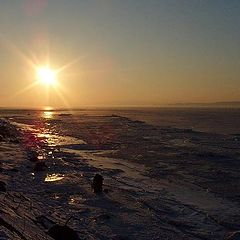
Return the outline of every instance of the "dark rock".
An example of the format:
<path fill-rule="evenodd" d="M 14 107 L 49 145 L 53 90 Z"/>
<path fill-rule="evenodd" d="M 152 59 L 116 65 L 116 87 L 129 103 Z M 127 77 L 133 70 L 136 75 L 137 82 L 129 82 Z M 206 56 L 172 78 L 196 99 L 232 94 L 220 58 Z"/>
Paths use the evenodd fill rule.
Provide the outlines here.
<path fill-rule="evenodd" d="M 37 162 L 34 167 L 34 171 L 37 171 L 35 172 L 40 171 L 45 171 L 47 168 L 47 166 L 45 162 Z"/>
<path fill-rule="evenodd" d="M 109 193 L 109 189 L 104 189 L 104 191 L 103 189 L 104 193 Z"/>
<path fill-rule="evenodd" d="M 51 227 L 48 232 L 49 236 L 56 240 L 80 240 L 77 233 L 72 229 L 67 226 L 55 225 Z"/>
<path fill-rule="evenodd" d="M 69 117 L 67 116 L 72 116 L 72 114 L 68 113 L 61 113 L 63 114 L 58 114 L 58 116 Z"/>
<path fill-rule="evenodd" d="M 10 139 L 10 142 L 15 144 L 19 144 L 20 142 L 21 141 L 17 138 L 13 138 L 15 139 Z"/>
<path fill-rule="evenodd" d="M 0 125 L 0 132 L 2 137 L 5 138 L 10 136 L 10 134 L 8 128 L 4 125 Z"/>
<path fill-rule="evenodd" d="M 52 221 L 52 220 L 47 217 L 43 215 L 38 215 L 40 216 L 37 216 L 35 221 L 36 223 L 41 225 L 44 229 L 50 229 L 50 227 L 51 227 L 56 224 Z M 51 212 L 48 213 L 51 214 Z"/>
<path fill-rule="evenodd" d="M 27 156 L 28 154 L 28 159 L 32 162 L 37 162 L 39 160 L 38 157 L 38 153 L 35 151 L 31 151 L 33 150 L 29 151 L 28 150 Z"/>
<path fill-rule="evenodd" d="M 99 174 L 96 174 L 93 179 L 92 186 L 92 187 L 94 191 L 94 193 L 101 193 L 103 189 L 102 190 L 103 182 L 104 178 Z"/>
<path fill-rule="evenodd" d="M 240 231 L 238 231 L 233 233 L 227 237 L 227 240 L 240 240 Z"/>
<path fill-rule="evenodd" d="M 7 191 L 6 188 L 6 183 L 2 181 L 0 181 L 0 192 L 6 192 Z"/>
<path fill-rule="evenodd" d="M 1 134 L 0 137 L 0 142 L 4 140 L 3 136 Z"/>
<path fill-rule="evenodd" d="M 11 123 L 5 120 L 0 119 L 0 135 L 2 136 L 3 140 L 6 139 L 11 138 L 15 138 L 17 135 L 17 131 L 16 127 L 10 124 Z"/>
<path fill-rule="evenodd" d="M 94 218 L 97 222 L 97 220 L 103 221 L 111 219 L 111 216 L 109 214 L 105 213 L 101 214 Z"/>
<path fill-rule="evenodd" d="M 11 172 L 19 172 L 19 170 L 15 168 L 10 169 Z"/>
<path fill-rule="evenodd" d="M 112 237 L 112 240 L 130 240 L 130 238 L 126 236 L 116 235 Z"/>

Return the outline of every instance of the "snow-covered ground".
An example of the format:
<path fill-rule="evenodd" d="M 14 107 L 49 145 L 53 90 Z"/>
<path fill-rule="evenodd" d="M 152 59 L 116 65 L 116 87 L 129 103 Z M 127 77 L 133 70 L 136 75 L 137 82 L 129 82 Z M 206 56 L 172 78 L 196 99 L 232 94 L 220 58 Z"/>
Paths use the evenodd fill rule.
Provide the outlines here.
<path fill-rule="evenodd" d="M 240 230 L 239 183 L 239 152 L 239 135 L 224 135 L 196 132 L 189 129 L 182 129 L 152 126 L 140 121 L 134 121 L 127 118 L 114 115 L 108 116 L 82 115 L 81 117 L 63 116 L 40 118 L 29 115 L 23 115 L 10 118 L 12 123 L 20 129 L 19 137 L 21 142 L 15 141 L 5 138 L 0 142 L 1 178 L 7 185 L 7 192 L 1 194 L 1 205 L 0 218 L 1 224 L 0 233 L 7 239 L 51 239 L 48 234 L 48 230 L 56 224 L 63 225 L 67 222 L 67 226 L 76 231 L 81 239 L 225 239 L 234 232 Z M 92 179 L 97 172 L 104 177 L 104 192 L 100 194 L 94 194 L 91 187 Z M 35 164 L 34 155 L 40 161 L 45 163 L 47 167 L 42 171 L 34 171 Z"/>

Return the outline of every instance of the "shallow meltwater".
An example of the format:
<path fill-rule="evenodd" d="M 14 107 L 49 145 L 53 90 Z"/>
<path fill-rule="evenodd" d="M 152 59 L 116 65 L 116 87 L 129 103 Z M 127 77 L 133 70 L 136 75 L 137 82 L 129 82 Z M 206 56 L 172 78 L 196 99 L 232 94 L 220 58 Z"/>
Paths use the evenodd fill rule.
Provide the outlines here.
<path fill-rule="evenodd" d="M 29 133 L 34 136 L 40 141 L 50 147 L 53 147 L 62 145 L 81 144 L 86 144 L 86 142 L 84 140 L 68 136 L 63 136 L 57 133 L 52 131 L 50 128 L 50 124 L 48 123 L 44 125 L 40 128 L 36 125 L 32 125 L 14 122 L 16 126 L 21 128 L 24 132 Z"/>
<path fill-rule="evenodd" d="M 38 133 L 37 136 L 38 138 L 42 138 L 47 144 L 47 145 L 51 147 L 56 146 L 64 145 L 77 144 L 86 144 L 86 142 L 80 139 L 75 138 L 67 136 L 62 136 L 57 134 L 53 134 L 48 132 L 49 133 Z"/>
<path fill-rule="evenodd" d="M 44 180 L 46 182 L 54 182 L 62 180 L 64 177 L 64 175 L 62 174 L 47 174 L 47 175 Z"/>

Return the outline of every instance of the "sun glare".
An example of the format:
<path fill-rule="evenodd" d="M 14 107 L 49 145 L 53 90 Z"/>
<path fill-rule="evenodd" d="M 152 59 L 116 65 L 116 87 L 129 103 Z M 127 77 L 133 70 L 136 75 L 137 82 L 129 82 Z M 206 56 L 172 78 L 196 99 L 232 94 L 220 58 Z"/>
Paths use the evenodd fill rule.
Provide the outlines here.
<path fill-rule="evenodd" d="M 39 68 L 38 67 L 36 72 L 37 76 L 37 79 L 42 83 L 46 85 L 55 85 L 57 82 L 57 76 L 56 72 L 52 69 L 48 67 L 40 67 Z"/>

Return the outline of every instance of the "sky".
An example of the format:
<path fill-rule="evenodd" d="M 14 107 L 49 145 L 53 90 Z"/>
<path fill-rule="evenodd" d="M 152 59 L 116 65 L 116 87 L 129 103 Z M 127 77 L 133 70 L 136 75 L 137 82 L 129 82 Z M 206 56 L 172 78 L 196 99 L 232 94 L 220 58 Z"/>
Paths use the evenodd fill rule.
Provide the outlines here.
<path fill-rule="evenodd" d="M 240 0 L 232 0 L 114 0 L 2 0 L 0 4 L 0 107 L 42 107 L 46 106 L 61 107 L 108 106 L 160 106 L 166 104 L 179 103 L 233 101 L 240 101 L 240 13 Z M 53 70 L 60 70 L 57 75 L 58 83 L 54 86 L 47 86 L 39 82 L 36 78 L 36 69 L 47 64 L 48 62 Z"/>

